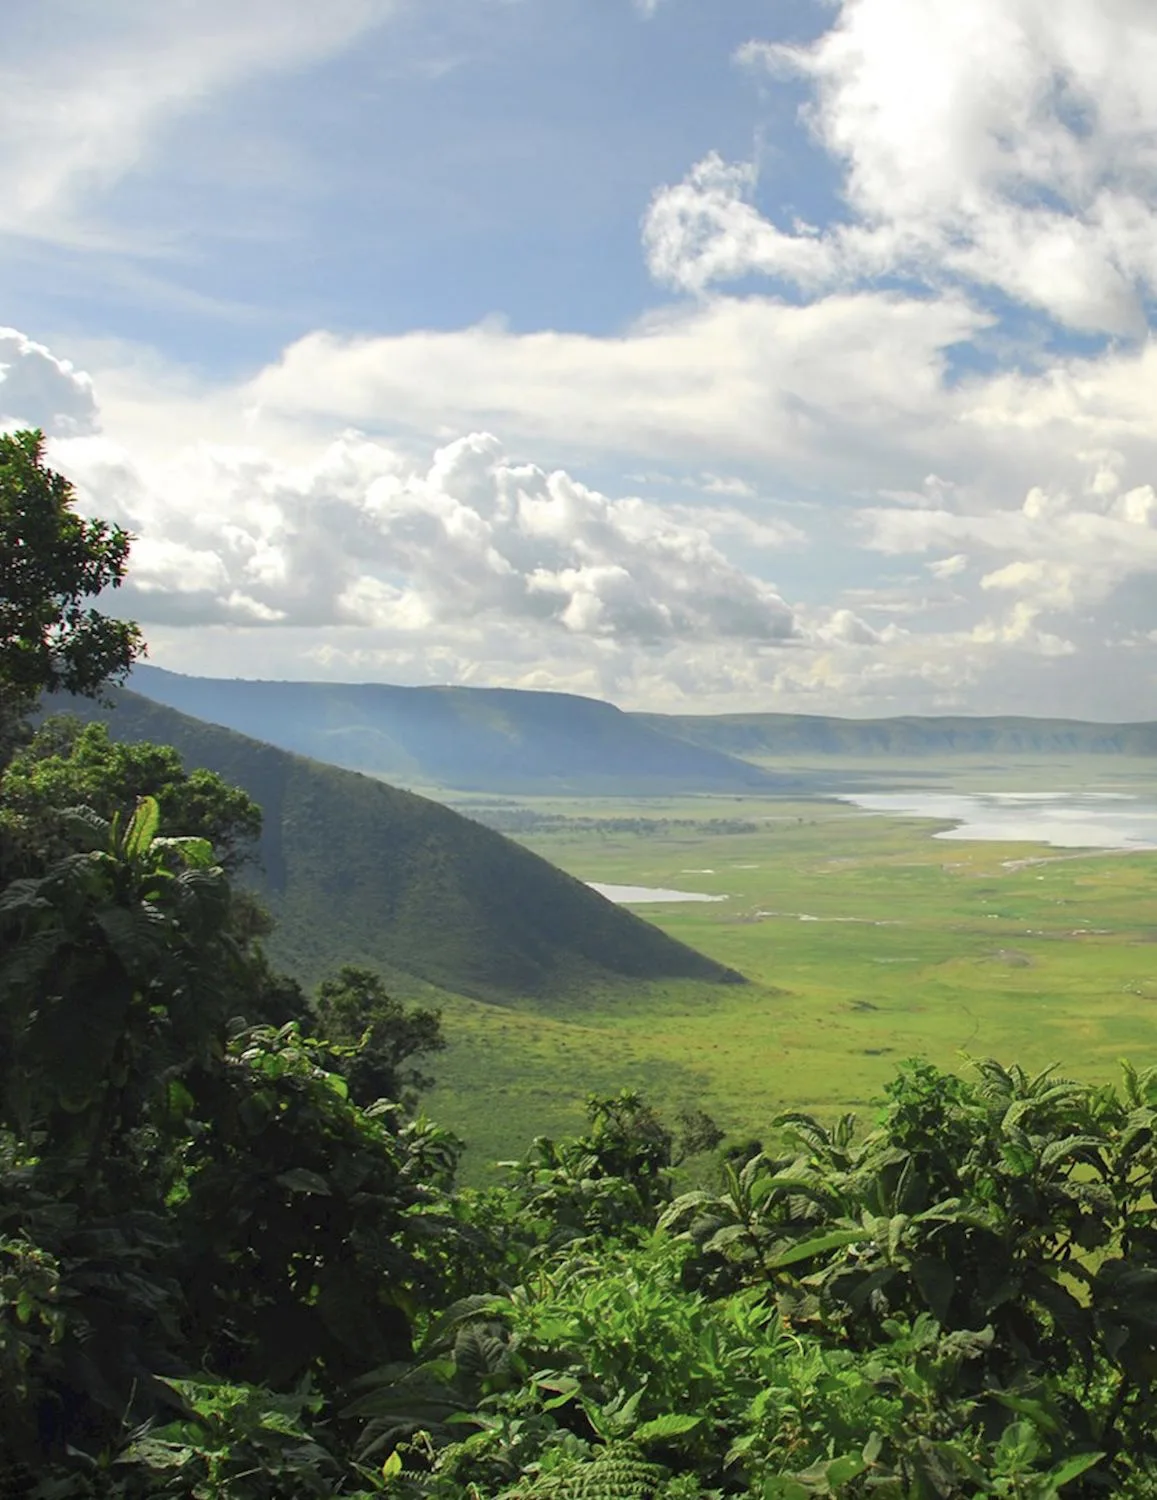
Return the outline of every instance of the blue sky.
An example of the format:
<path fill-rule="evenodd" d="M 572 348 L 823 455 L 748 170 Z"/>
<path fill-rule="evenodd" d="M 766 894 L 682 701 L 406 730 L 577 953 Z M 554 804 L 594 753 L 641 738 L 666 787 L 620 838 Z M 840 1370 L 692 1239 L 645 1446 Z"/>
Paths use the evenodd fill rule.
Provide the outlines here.
<path fill-rule="evenodd" d="M 1157 716 L 1157 620 L 1149 603 L 1157 564 L 1157 365 L 1149 334 L 1157 266 L 1157 18 L 1141 0 L 972 0 L 658 0 L 209 0 L 159 7 L 140 0 L 13 0 L 0 85 L 0 423 L 44 425 L 86 508 L 121 520 L 139 537 L 123 606 L 143 622 L 157 664 L 206 673 L 553 686 L 652 709 L 1081 713 L 1102 718 Z"/>
<path fill-rule="evenodd" d="M 830 196 L 831 176 L 818 152 L 775 151 L 775 137 L 791 127 L 800 89 L 772 89 L 733 61 L 738 47 L 766 29 L 769 7 L 761 0 L 668 0 L 649 17 L 627 0 L 425 0 L 366 30 L 356 44 L 311 67 L 308 60 L 161 120 L 146 161 L 103 193 L 96 211 L 122 243 L 140 232 L 142 254 L 94 257 L 65 250 L 55 268 L 77 278 L 71 290 L 43 274 L 40 245 L 9 263 L 10 291 L 35 321 L 61 334 L 90 332 L 95 320 L 115 336 L 163 345 L 167 354 L 213 373 L 229 373 L 273 357 L 285 342 L 318 326 L 348 332 L 402 332 L 415 326 L 451 329 L 497 315 L 519 330 L 553 327 L 607 334 L 666 298 L 648 275 L 639 247 L 639 224 L 653 191 L 712 149 L 743 160 L 764 149 L 788 195 L 810 205 Z M 795 38 L 815 32 L 814 6 L 777 7 L 775 34 Z"/>

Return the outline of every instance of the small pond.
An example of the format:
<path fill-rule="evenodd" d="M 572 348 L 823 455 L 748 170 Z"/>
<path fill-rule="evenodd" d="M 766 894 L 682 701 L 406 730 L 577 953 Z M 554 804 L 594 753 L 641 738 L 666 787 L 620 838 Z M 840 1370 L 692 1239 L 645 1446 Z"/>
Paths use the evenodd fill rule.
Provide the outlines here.
<path fill-rule="evenodd" d="M 646 886 L 587 882 L 591 888 L 616 904 L 627 905 L 676 902 L 716 902 L 728 899 L 725 895 L 713 895 L 699 892 L 647 887 Z"/>

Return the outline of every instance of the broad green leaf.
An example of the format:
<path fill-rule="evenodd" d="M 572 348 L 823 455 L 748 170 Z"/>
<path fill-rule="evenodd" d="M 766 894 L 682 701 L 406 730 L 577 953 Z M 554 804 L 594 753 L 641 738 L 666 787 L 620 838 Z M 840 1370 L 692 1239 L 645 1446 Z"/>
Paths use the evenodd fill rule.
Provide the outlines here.
<path fill-rule="evenodd" d="M 151 847 L 156 850 L 172 850 L 179 854 L 183 862 L 188 866 L 199 869 L 214 869 L 217 864 L 215 851 L 210 841 L 206 838 L 191 836 L 180 836 L 168 838 L 154 838 Z"/>
<path fill-rule="evenodd" d="M 1002 1441 L 1012 1444 L 1028 1441 L 1028 1433 L 1035 1439 L 1037 1430 L 1056 1435 L 1061 1431 L 1056 1418 L 1042 1402 L 1010 1392 L 995 1390 L 988 1393 L 1004 1406 L 1030 1420 L 1012 1423 L 1005 1431 Z"/>
<path fill-rule="evenodd" d="M 890 1259 L 895 1257 L 902 1244 L 904 1233 L 911 1221 L 908 1215 L 901 1213 L 893 1216 L 889 1222 L 887 1252 Z"/>
<path fill-rule="evenodd" d="M 825 1478 L 834 1491 L 864 1473 L 868 1466 L 861 1454 L 849 1454 L 836 1458 L 827 1464 Z"/>
<path fill-rule="evenodd" d="M 750 1241 L 751 1233 L 747 1226 L 740 1224 L 727 1226 L 715 1233 L 706 1243 L 704 1248 L 710 1251 L 719 1251 L 738 1241 Z"/>
<path fill-rule="evenodd" d="M 110 842 L 110 824 L 91 808 L 85 807 L 73 807 L 63 811 L 60 815 L 62 825 L 72 841 L 89 851 L 108 850 Z"/>
<path fill-rule="evenodd" d="M 142 856 L 149 848 L 158 830 L 160 818 L 158 803 L 154 797 L 146 796 L 139 801 L 125 832 L 123 850 L 126 857 L 130 859 L 136 859 Z"/>
<path fill-rule="evenodd" d="M 632 1434 L 633 1440 L 640 1443 L 677 1436 L 693 1431 L 703 1423 L 703 1417 L 683 1414 L 668 1413 L 653 1419 L 636 1428 Z"/>
<path fill-rule="evenodd" d="M 1048 1475 L 1048 1480 L 1056 1489 L 1079 1477 L 1097 1464 L 1105 1455 L 1100 1452 L 1075 1455 L 1054 1468 Z"/>
<path fill-rule="evenodd" d="M 1037 1164 L 1035 1155 L 1029 1147 L 1015 1140 L 1007 1140 L 1002 1145 L 1002 1157 L 1015 1176 L 1028 1176 L 1033 1172 Z"/>
<path fill-rule="evenodd" d="M 1105 1143 L 1100 1138 L 1084 1135 L 1076 1135 L 1053 1141 L 1044 1150 L 1040 1159 L 1041 1168 L 1047 1168 L 1071 1155 L 1092 1150 L 1101 1150 Z"/>
<path fill-rule="evenodd" d="M 789 1476 L 772 1476 L 764 1479 L 762 1495 L 764 1500 L 810 1500 L 815 1492 L 808 1486 Z"/>
<path fill-rule="evenodd" d="M 684 1215 L 687 1211 L 716 1201 L 713 1195 L 703 1190 L 696 1190 L 679 1196 L 670 1203 L 659 1218 L 658 1225 L 659 1229 L 667 1229 Z M 511 1163 L 497 1163 L 501 1167 L 509 1167 L 517 1164 Z"/>
<path fill-rule="evenodd" d="M 767 1258 L 765 1264 L 768 1270 L 778 1270 L 832 1250 L 871 1238 L 870 1232 L 860 1228 L 831 1232 L 800 1241 L 783 1251 Z"/>

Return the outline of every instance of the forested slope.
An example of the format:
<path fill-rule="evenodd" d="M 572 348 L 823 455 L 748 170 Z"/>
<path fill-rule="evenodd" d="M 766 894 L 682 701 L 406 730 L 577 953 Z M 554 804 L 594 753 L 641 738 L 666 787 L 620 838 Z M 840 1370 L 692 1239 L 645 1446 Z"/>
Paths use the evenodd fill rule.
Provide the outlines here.
<path fill-rule="evenodd" d="M 253 878 L 279 922 L 272 945 L 275 956 L 310 979 L 342 959 L 376 963 L 398 988 L 416 980 L 476 998 L 546 997 L 560 1001 L 590 985 L 625 979 L 689 978 L 715 982 L 738 979 L 731 971 L 669 937 L 520 846 L 441 805 L 361 775 L 324 765 L 194 719 L 128 692 L 115 691 L 112 708 L 70 700 L 69 711 L 105 718 L 115 738 L 172 744 L 190 768 L 202 765 L 250 793 L 265 812 L 258 873 Z"/>

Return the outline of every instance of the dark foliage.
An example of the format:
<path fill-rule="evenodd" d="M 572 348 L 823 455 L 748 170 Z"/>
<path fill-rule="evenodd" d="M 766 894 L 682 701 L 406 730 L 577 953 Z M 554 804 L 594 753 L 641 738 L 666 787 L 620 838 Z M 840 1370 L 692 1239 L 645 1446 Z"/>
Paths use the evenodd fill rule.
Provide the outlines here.
<path fill-rule="evenodd" d="M 348 1047 L 349 1057 L 342 1070 L 353 1101 L 367 1107 L 379 1100 L 398 1101 L 411 1108 L 416 1102 L 419 1091 L 430 1087 L 434 1080 L 419 1069 L 412 1060 L 445 1049 L 440 1012 L 422 1008 L 408 1008 L 390 997 L 380 976 L 374 970 L 344 964 L 335 976 L 322 981 L 316 993 L 316 1008 L 321 1032 L 329 1042 Z"/>
<path fill-rule="evenodd" d="M 140 633 L 134 624 L 105 616 L 86 603 L 107 588 L 117 588 L 123 580 L 131 538 L 121 528 L 76 515 L 71 482 L 44 464 L 44 437 L 36 430 L 0 435 L 0 709 L 9 724 L 45 689 L 85 694 L 96 694 L 107 681 L 122 678 L 143 648 Z"/>
<path fill-rule="evenodd" d="M 62 811 L 84 805 L 106 819 L 129 817 L 142 797 L 156 799 L 163 825 L 210 841 L 217 861 L 227 870 L 235 870 L 253 854 L 262 829 L 261 807 L 247 794 L 204 767 L 185 772 L 178 751 L 165 744 L 113 742 L 103 722 L 83 723 L 72 715 L 47 718 L 2 774 L 3 815 L 11 836 L 32 846 L 33 858 L 42 858 L 46 850 L 66 851 L 71 839 L 61 823 Z"/>

